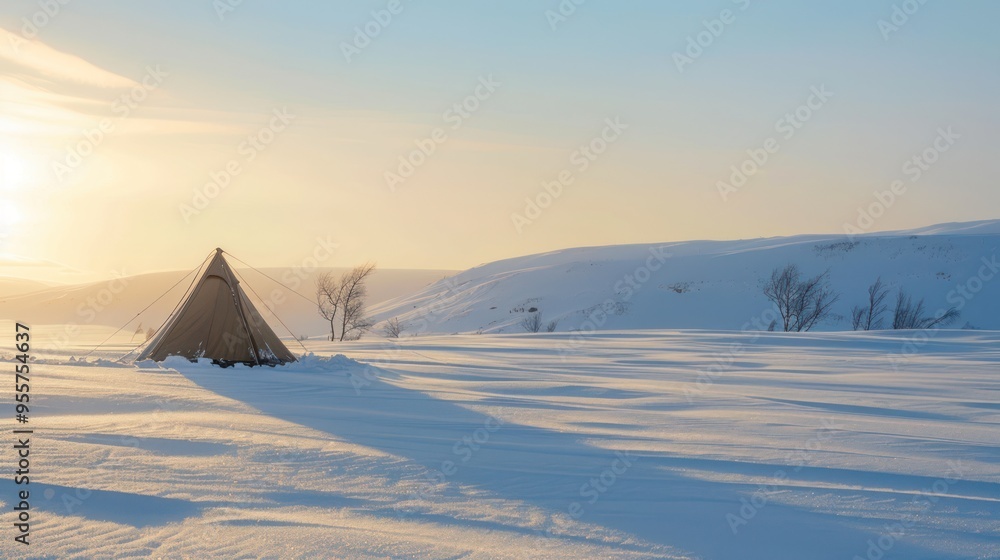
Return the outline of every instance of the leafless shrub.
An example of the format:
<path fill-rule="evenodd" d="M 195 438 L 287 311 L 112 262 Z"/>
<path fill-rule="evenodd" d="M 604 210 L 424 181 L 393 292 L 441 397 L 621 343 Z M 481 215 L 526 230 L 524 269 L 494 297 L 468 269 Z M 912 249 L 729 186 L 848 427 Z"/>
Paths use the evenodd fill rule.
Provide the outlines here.
<path fill-rule="evenodd" d="M 383 327 L 383 333 L 388 338 L 398 338 L 406 326 L 395 317 L 394 317 L 388 320 L 387 320 Z"/>
<path fill-rule="evenodd" d="M 959 319 L 960 313 L 957 308 L 953 307 L 947 310 L 943 310 L 934 316 L 927 316 L 923 299 L 915 303 L 905 291 L 901 289 L 898 294 L 893 316 L 893 329 L 898 330 L 929 329 L 947 325 Z"/>
<path fill-rule="evenodd" d="M 536 311 L 523 318 L 520 323 L 526 332 L 535 333 L 539 332 L 542 327 L 541 311 Z"/>
<path fill-rule="evenodd" d="M 880 276 L 868 289 L 868 301 L 866 305 L 860 306 L 855 306 L 852 311 L 852 326 L 853 330 L 877 330 L 881 328 L 883 324 L 882 314 L 889 308 L 886 302 L 890 291 L 885 286 Z"/>
<path fill-rule="evenodd" d="M 830 315 L 832 307 L 839 298 L 828 286 L 828 271 L 812 278 L 803 279 L 797 265 L 791 264 L 782 269 L 775 269 L 770 278 L 763 286 L 763 294 L 778 307 L 784 332 L 797 332 L 808 331 Z"/>
<path fill-rule="evenodd" d="M 545 328 L 546 332 L 554 332 L 556 329 L 558 325 L 558 320 L 553 320 L 548 323 Z"/>

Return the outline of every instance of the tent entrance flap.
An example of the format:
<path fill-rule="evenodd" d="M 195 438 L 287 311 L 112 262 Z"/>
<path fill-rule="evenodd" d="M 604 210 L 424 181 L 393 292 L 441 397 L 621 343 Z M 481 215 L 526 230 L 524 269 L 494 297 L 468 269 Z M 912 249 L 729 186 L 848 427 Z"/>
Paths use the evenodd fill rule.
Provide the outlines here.
<path fill-rule="evenodd" d="M 208 358 L 223 363 L 243 363 L 253 365 L 274 365 L 296 361 L 295 357 L 280 340 L 250 301 L 224 257 L 221 249 L 217 249 L 215 255 L 186 299 L 166 322 L 145 350 L 139 355 L 138 360 L 151 359 L 159 362 L 171 355 L 182 356 L 189 359 Z"/>

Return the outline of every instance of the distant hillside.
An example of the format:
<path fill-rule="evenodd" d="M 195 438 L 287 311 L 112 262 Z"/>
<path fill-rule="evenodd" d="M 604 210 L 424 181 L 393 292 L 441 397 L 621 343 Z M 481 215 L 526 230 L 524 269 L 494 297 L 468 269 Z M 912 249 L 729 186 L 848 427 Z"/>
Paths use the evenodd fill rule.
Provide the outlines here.
<path fill-rule="evenodd" d="M 871 235 L 889 236 L 910 235 L 1000 235 L 1000 220 L 982 220 L 984 221 L 963 222 L 940 224 L 909 230 L 886 232 Z"/>
<path fill-rule="evenodd" d="M 19 295 L 43 290 L 52 286 L 39 281 L 29 279 L 5 277 L 0 277 L 0 294 L 11 295 Z"/>
<path fill-rule="evenodd" d="M 475 267 L 410 295 L 388 301 L 372 309 L 380 322 L 396 316 L 410 325 L 410 333 L 524 332 L 519 322 L 532 310 L 540 310 L 545 323 L 558 321 L 557 331 L 657 328 L 738 329 L 764 316 L 769 304 L 760 291 L 760 283 L 774 268 L 794 263 L 811 276 L 829 269 L 832 286 L 842 295 L 834 311 L 840 316 L 819 326 L 817 330 L 850 330 L 849 314 L 852 306 L 863 302 L 868 285 L 880 275 L 893 289 L 901 286 L 918 298 L 925 298 L 929 312 L 954 305 L 963 306 L 961 319 L 950 328 L 1000 329 L 1000 274 L 991 281 L 971 280 L 969 299 L 957 291 L 984 269 L 984 262 L 1000 258 L 1000 221 L 938 225 L 918 230 L 859 236 L 807 235 L 783 238 L 730 241 L 703 241 L 579 248 L 509 259 Z"/>
<path fill-rule="evenodd" d="M 120 280 L 54 287 L 36 286 L 44 289 L 0 298 L 3 319 L 29 321 L 34 324 L 57 324 L 72 323 L 82 326 L 102 326 L 119 327 L 159 297 L 164 296 L 130 325 L 132 332 L 141 323 L 144 329 L 159 326 L 174 308 L 191 282 L 191 276 L 176 284 L 190 271 L 173 271 L 132 276 Z M 315 305 L 254 271 L 237 268 L 237 272 L 252 289 L 247 293 L 281 337 L 287 335 L 285 329 L 274 321 L 266 307 L 271 307 L 280 319 L 297 335 L 322 335 L 326 328 L 324 320 L 318 316 Z M 370 280 L 368 301 L 372 304 L 415 292 L 455 271 L 386 269 L 376 271 Z M 282 282 L 310 300 L 315 299 L 314 274 L 302 277 L 290 269 L 266 268 L 261 272 Z M 278 289 L 284 300 L 278 302 L 271 294 Z M 347 269 L 322 269 L 340 273 Z M 260 297 L 267 300 L 267 306 L 260 303 Z"/>

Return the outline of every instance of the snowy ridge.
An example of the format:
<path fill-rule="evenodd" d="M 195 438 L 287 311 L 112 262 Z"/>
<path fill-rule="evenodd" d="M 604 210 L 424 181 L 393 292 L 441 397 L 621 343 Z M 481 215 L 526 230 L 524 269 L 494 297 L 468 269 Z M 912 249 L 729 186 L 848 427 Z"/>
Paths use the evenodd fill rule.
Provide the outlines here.
<path fill-rule="evenodd" d="M 956 222 L 934 225 L 916 229 L 868 234 L 869 235 L 883 236 L 896 235 L 952 235 L 956 234 L 973 235 L 995 235 L 1000 234 L 1000 220 L 980 220 L 982 221 L 964 222 Z"/>
<path fill-rule="evenodd" d="M 503 260 L 479 266 L 432 285 L 414 295 L 391 300 L 372 308 L 378 321 L 396 317 L 410 325 L 409 333 L 500 333 L 523 332 L 520 322 L 531 310 L 541 310 L 543 322 L 558 321 L 556 331 L 683 328 L 739 330 L 770 308 L 759 287 L 774 268 L 794 263 L 808 276 L 830 271 L 831 286 L 842 296 L 834 311 L 836 315 L 816 330 L 848 330 L 851 307 L 864 301 L 866 288 L 880 275 L 895 290 L 901 287 L 918 299 L 923 297 L 930 312 L 956 305 L 963 315 L 951 328 L 1000 329 L 1000 317 L 993 310 L 1000 308 L 1000 278 L 1000 221 L 994 220 L 857 236 L 815 235 L 732 241 L 706 241 L 577 248 Z"/>

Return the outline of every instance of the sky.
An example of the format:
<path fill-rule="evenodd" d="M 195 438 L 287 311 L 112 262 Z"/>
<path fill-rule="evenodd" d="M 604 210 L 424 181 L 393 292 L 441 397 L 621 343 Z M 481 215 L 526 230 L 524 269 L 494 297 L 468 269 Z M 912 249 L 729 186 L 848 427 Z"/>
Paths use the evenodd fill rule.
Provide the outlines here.
<path fill-rule="evenodd" d="M 458 2 L 394 0 L 344 2 L 236 0 L 6 0 L 0 10 L 0 273 L 63 280 L 75 273 L 105 275 L 194 268 L 216 245 L 257 266 L 295 266 L 317 257 L 324 266 L 349 266 L 372 260 L 383 268 L 463 269 L 494 260 L 570 247 L 632 243 L 902 229 L 935 223 L 1000 218 L 995 166 L 1000 126 L 1000 43 L 994 35 L 1000 4 L 986 1 L 850 0 L 839 2 L 724 0 L 693 2 L 571 0 Z"/>

